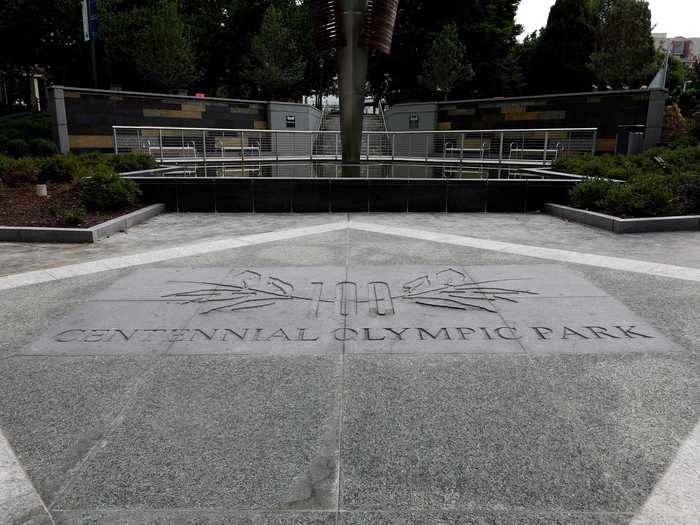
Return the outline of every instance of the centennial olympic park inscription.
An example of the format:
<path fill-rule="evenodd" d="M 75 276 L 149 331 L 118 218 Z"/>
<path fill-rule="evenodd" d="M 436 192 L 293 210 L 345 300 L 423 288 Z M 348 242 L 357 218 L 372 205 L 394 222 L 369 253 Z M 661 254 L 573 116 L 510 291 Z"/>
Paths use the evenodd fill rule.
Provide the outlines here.
<path fill-rule="evenodd" d="M 571 270 L 555 265 L 525 266 L 425 267 L 364 267 L 348 270 L 337 267 L 243 269 L 139 269 L 91 298 L 31 346 L 29 353 L 96 354 L 165 352 L 191 354 L 223 353 L 242 354 L 269 353 L 281 354 L 338 352 L 363 353 L 535 353 L 667 351 L 678 349 L 624 305 Z"/>

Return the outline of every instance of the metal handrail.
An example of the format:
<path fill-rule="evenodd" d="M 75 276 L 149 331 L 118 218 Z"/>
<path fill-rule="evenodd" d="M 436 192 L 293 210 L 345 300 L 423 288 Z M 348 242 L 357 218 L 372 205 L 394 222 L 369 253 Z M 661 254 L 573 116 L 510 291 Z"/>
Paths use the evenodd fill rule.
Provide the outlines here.
<path fill-rule="evenodd" d="M 415 134 L 422 135 L 427 133 L 444 134 L 458 134 L 503 133 L 527 133 L 560 132 L 597 132 L 598 128 L 534 128 L 526 129 L 495 129 L 473 130 L 407 131 L 389 131 L 390 134 Z M 276 130 L 241 128 L 211 128 L 189 127 L 149 126 L 112 126 L 113 129 L 152 130 L 216 131 L 217 132 L 243 132 L 266 133 L 287 133 L 292 134 L 297 133 L 301 134 L 316 133 L 316 131 L 288 130 L 284 129 Z M 386 132 L 379 132 L 366 131 L 362 133 L 369 133 L 382 134 Z M 334 133 L 339 134 L 339 131 L 324 131 L 321 133 Z"/>
<path fill-rule="evenodd" d="M 521 130 L 477 130 L 394 132 L 384 130 L 363 132 L 363 144 L 367 144 L 362 156 L 366 160 L 422 160 L 426 162 L 444 161 L 453 163 L 514 164 L 544 166 L 563 156 L 573 153 L 595 153 L 597 131 L 593 128 L 554 128 Z M 249 161 L 262 159 L 285 160 L 340 160 L 341 133 L 337 131 L 270 130 L 136 126 L 113 126 L 114 152 L 119 153 L 144 151 L 161 161 L 184 162 L 188 160 L 219 161 Z M 372 149 L 373 144 L 380 147 Z"/>

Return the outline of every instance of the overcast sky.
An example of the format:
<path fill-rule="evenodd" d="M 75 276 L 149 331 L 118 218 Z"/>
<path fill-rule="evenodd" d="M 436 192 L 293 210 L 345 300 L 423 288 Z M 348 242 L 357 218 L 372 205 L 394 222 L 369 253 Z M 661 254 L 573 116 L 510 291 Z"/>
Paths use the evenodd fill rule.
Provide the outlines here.
<path fill-rule="evenodd" d="M 670 37 L 678 36 L 693 37 L 700 37 L 700 0 L 649 0 L 655 27 L 654 32 L 668 33 Z M 546 23 L 550 8 L 554 4 L 554 0 L 522 0 L 518 15 L 518 22 L 525 27 L 525 34 L 528 34 L 546 25 Z"/>

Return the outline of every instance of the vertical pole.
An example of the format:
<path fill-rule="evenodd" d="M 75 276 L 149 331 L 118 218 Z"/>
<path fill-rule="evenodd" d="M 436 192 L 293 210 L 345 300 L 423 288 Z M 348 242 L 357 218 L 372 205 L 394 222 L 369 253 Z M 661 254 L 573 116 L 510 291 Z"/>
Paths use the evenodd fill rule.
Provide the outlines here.
<path fill-rule="evenodd" d="M 206 130 L 202 131 L 203 151 L 203 157 L 205 169 L 205 177 L 206 175 L 207 160 L 206 145 Z M 196 152 L 196 147 L 195 149 L 195 154 Z"/>
<path fill-rule="evenodd" d="M 163 138 L 162 129 L 159 129 L 159 144 L 160 156 L 161 164 L 163 163 L 164 159 L 163 140 Z"/>
<path fill-rule="evenodd" d="M 544 160 L 543 164 L 546 164 L 548 156 L 549 140 L 549 132 L 545 132 L 544 145 Z"/>
<path fill-rule="evenodd" d="M 91 35 L 90 46 L 91 65 L 92 71 L 92 76 L 93 86 L 96 90 L 98 87 L 97 67 L 96 62 L 96 48 L 94 39 Z"/>
<path fill-rule="evenodd" d="M 465 134 L 461 132 L 460 141 L 460 164 L 463 162 L 464 158 L 464 148 Z"/>
<path fill-rule="evenodd" d="M 241 141 L 241 160 L 244 165 L 245 162 L 245 146 L 246 148 L 245 133 L 243 132 L 240 133 Z M 243 171 L 245 174 L 245 166 L 243 166 Z"/>
<path fill-rule="evenodd" d="M 430 135 L 428 134 L 426 134 L 425 147 L 425 160 L 426 164 L 428 161 L 429 151 L 430 145 L 429 147 Z"/>
<path fill-rule="evenodd" d="M 592 155 L 596 156 L 597 148 L 598 132 L 597 128 L 594 132 L 593 136 L 592 151 Z"/>
<path fill-rule="evenodd" d="M 279 133 L 273 131 L 273 135 L 275 144 L 275 148 L 276 160 L 279 161 Z"/>
<path fill-rule="evenodd" d="M 337 133 L 334 134 L 335 140 L 335 159 L 337 162 L 338 158 L 339 134 Z"/>
<path fill-rule="evenodd" d="M 117 155 L 119 154 L 118 147 L 117 135 L 117 131 L 115 127 L 113 127 L 113 138 L 115 155 Z"/>
<path fill-rule="evenodd" d="M 503 157 L 504 137 L 504 132 L 501 132 L 500 135 L 499 157 L 499 165 L 503 164 L 502 163 Z"/>
<path fill-rule="evenodd" d="M 310 139 L 310 160 L 313 161 L 313 155 L 314 137 L 314 133 L 313 131 L 309 133 Z"/>
<path fill-rule="evenodd" d="M 395 159 L 396 141 L 396 134 L 392 134 L 392 161 L 396 160 Z"/>
<path fill-rule="evenodd" d="M 367 141 L 366 158 L 369 162 L 370 156 L 370 144 L 371 134 L 369 133 L 366 134 L 367 138 Z"/>

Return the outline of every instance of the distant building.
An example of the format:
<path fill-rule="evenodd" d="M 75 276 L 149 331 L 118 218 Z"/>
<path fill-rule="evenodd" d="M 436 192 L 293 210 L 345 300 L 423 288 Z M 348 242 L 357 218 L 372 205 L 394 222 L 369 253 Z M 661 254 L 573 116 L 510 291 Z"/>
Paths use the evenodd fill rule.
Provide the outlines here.
<path fill-rule="evenodd" d="M 666 33 L 653 33 L 656 48 L 667 52 L 670 48 L 672 54 L 687 64 L 692 64 L 700 61 L 700 37 L 695 38 L 675 37 L 670 39 Z"/>

